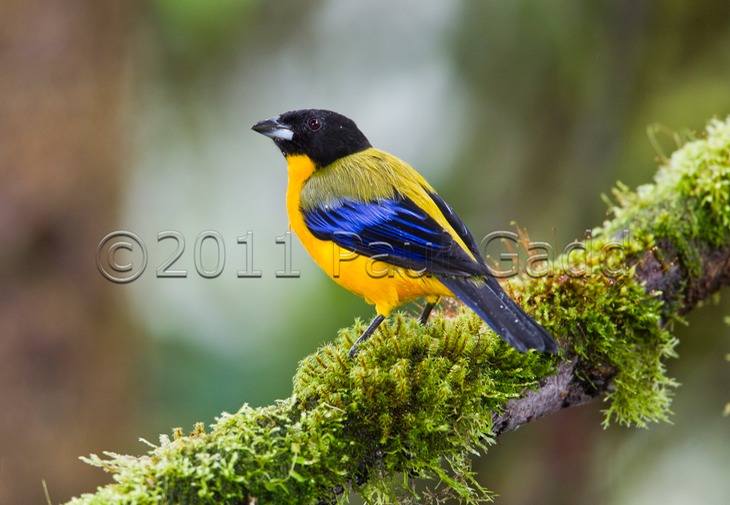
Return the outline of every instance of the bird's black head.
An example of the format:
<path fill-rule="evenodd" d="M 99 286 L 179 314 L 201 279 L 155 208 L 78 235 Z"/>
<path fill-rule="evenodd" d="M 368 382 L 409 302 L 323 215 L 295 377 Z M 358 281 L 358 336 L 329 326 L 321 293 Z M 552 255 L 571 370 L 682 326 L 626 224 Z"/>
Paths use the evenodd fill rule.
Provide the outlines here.
<path fill-rule="evenodd" d="M 307 109 L 290 111 L 273 118 L 264 120 L 253 125 L 252 130 L 272 138 L 284 156 L 301 154 L 306 155 L 314 162 L 317 167 L 324 167 L 345 156 L 356 153 L 371 147 L 368 140 L 351 119 L 332 111 L 319 109 Z"/>

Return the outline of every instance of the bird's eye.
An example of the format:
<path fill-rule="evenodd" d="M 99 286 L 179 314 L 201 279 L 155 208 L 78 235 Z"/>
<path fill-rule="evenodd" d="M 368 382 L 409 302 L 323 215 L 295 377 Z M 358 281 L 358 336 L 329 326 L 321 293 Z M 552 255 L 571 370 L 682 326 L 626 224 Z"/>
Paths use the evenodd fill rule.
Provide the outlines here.
<path fill-rule="evenodd" d="M 307 127 L 312 131 L 316 131 L 321 128 L 321 123 L 319 119 L 316 117 L 310 117 L 307 121 Z"/>

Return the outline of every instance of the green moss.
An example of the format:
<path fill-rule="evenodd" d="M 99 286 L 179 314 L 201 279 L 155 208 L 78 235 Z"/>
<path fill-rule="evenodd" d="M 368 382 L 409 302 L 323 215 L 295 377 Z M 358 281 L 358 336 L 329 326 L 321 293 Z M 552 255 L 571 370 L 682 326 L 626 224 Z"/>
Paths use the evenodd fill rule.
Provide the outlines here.
<path fill-rule="evenodd" d="M 674 349 L 677 342 L 668 330 L 659 326 L 662 304 L 656 296 L 648 295 L 642 285 L 633 278 L 631 270 L 619 278 L 606 277 L 600 273 L 600 265 L 595 264 L 590 267 L 590 280 L 563 275 L 544 279 L 526 288 L 540 311 L 545 313 L 545 327 L 554 334 L 562 336 L 564 342 L 581 360 L 579 372 L 586 382 L 611 380 L 611 386 L 604 398 L 608 405 L 605 411 L 604 426 L 615 420 L 621 424 L 645 426 L 647 422 L 665 420 L 669 412 L 672 390 L 676 383 L 665 374 L 665 359 L 675 356 Z M 594 245 L 600 245 L 602 240 L 594 240 Z"/>
<path fill-rule="evenodd" d="M 592 254 L 587 259 L 590 280 L 565 276 L 547 279 L 527 287 L 541 296 L 538 307 L 551 307 L 548 328 L 558 335 L 565 335 L 577 354 L 587 362 L 598 366 L 604 364 L 615 370 L 612 387 L 605 399 L 607 404 L 605 424 L 614 419 L 622 424 L 645 425 L 647 421 L 667 420 L 671 401 L 671 392 L 676 383 L 666 376 L 665 359 L 675 356 L 674 348 L 677 342 L 669 330 L 678 317 L 675 307 L 664 307 L 658 292 L 648 293 L 634 279 L 632 269 L 617 278 L 601 274 L 600 251 L 627 231 L 631 240 L 623 241 L 625 258 L 637 257 L 659 244 L 665 249 L 675 251 L 678 257 L 664 258 L 667 264 L 677 261 L 690 277 L 702 274 L 702 252 L 707 249 L 728 247 L 730 243 L 730 121 L 712 120 L 708 126 L 705 138 L 688 143 L 674 153 L 657 172 L 654 183 L 641 186 L 634 193 L 620 183 L 613 193 L 617 203 L 610 209 L 611 219 L 592 232 Z"/>
<path fill-rule="evenodd" d="M 338 341 L 302 361 L 294 381 L 294 396 L 269 408 L 255 409 L 245 406 L 238 413 L 222 415 L 207 433 L 200 426 L 189 436 L 162 437 L 160 445 L 141 458 L 109 454 L 105 460 L 93 455 L 87 462 L 113 472 L 118 483 L 101 489 L 94 495 L 86 495 L 70 503 L 243 503 L 255 496 L 259 503 L 313 503 L 325 497 L 344 500 L 350 490 L 337 485 L 348 482 L 372 503 L 388 503 L 417 495 L 413 476 L 438 482 L 467 504 L 490 499 L 491 495 L 475 481 L 470 471 L 469 455 L 491 443 L 492 416 L 511 398 L 516 398 L 552 372 L 557 358 L 533 353 L 521 356 L 484 327 L 473 313 L 464 311 L 454 318 L 435 317 L 432 325 L 424 328 L 411 318 L 399 314 L 386 323 L 353 361 L 346 356 L 355 335 L 362 331 L 362 324 L 342 331 Z"/>
<path fill-rule="evenodd" d="M 676 263 L 687 273 L 685 280 L 703 274 L 702 252 L 730 247 L 730 117 L 724 121 L 712 119 L 703 138 L 689 142 L 676 151 L 658 170 L 654 183 L 640 186 L 634 193 L 621 184 L 613 192 L 617 204 L 610 209 L 613 218 L 594 231 L 601 236 L 610 238 L 626 228 L 634 235 L 633 254 L 637 256 L 658 244 L 676 253 L 677 257 L 664 258 L 665 264 Z M 654 299 L 641 300 L 641 293 L 633 290 L 638 297 L 631 295 L 622 298 L 628 317 L 641 318 L 641 314 L 632 314 L 630 302 L 634 301 L 644 313 L 643 324 L 628 325 L 628 331 L 611 337 L 611 345 L 589 346 L 591 354 L 602 347 L 617 350 L 626 356 L 614 355 L 610 362 L 618 364 L 614 391 L 607 395 L 609 419 L 614 416 L 621 422 L 632 422 L 643 425 L 645 420 L 665 419 L 670 405 L 669 393 L 675 382 L 665 376 L 664 358 L 674 356 L 675 339 L 664 329 L 651 330 L 650 318 L 662 319 L 662 326 L 669 327 L 681 318 L 676 314 L 683 300 L 676 300 L 673 307 L 664 307 Z M 626 336 L 639 331 L 643 340 L 638 346 L 630 346 Z"/>
<path fill-rule="evenodd" d="M 491 494 L 477 483 L 471 471 L 469 457 L 493 443 L 492 416 L 553 372 L 560 358 L 536 353 L 519 354 L 501 341 L 471 311 L 462 310 L 454 317 L 439 315 L 425 328 L 411 318 L 398 314 L 383 324 L 354 360 L 347 359 L 347 350 L 364 325 L 342 330 L 337 340 L 301 361 L 291 397 L 267 408 L 244 407 L 234 414 L 223 414 L 207 432 L 201 425 L 189 436 L 162 437 L 160 444 L 141 457 L 110 454 L 85 460 L 114 474 L 115 483 L 71 501 L 75 504 L 170 503 L 308 503 L 344 501 L 354 488 L 370 503 L 418 501 L 415 479 L 430 480 L 444 497 L 449 494 L 465 504 L 491 500 Z M 640 425 L 667 419 L 674 381 L 666 376 L 665 359 L 674 356 L 675 339 L 668 330 L 676 319 L 676 303 L 666 307 L 658 293 L 647 293 L 625 262 L 628 257 L 637 257 L 659 244 L 670 244 L 686 272 L 695 275 L 703 269 L 700 260 L 703 247 L 726 248 L 730 242 L 730 122 L 712 121 L 705 138 L 686 144 L 659 170 L 655 182 L 632 192 L 621 186 L 614 192 L 617 203 L 611 210 L 612 218 L 594 231 L 589 245 L 558 262 L 567 267 L 573 261 L 585 269 L 580 276 L 571 267 L 536 280 L 514 280 L 508 288 L 560 341 L 567 355 L 580 357 L 579 373 L 586 384 L 609 381 L 605 422 Z M 615 242 L 625 228 L 631 236 L 617 248 Z"/>
<path fill-rule="evenodd" d="M 617 203 L 611 210 L 612 218 L 596 231 L 609 236 L 616 234 L 628 227 L 634 232 L 634 237 L 644 249 L 655 246 L 661 239 L 670 242 L 679 252 L 679 259 L 691 275 L 701 274 L 700 247 L 722 247 L 730 243 L 730 118 L 724 121 L 715 119 L 709 123 L 704 138 L 687 143 L 679 149 L 659 168 L 653 184 L 641 185 L 634 193 L 620 183 L 613 193 Z"/>
<path fill-rule="evenodd" d="M 422 328 L 414 319 L 398 314 L 379 331 L 352 362 L 347 359 L 347 350 L 363 328 L 359 325 L 341 332 L 339 341 L 303 361 L 294 380 L 294 391 L 303 409 L 310 410 L 322 405 L 341 413 L 345 420 L 341 436 L 348 442 L 348 450 L 354 465 L 351 475 L 367 481 L 361 491 L 377 502 L 395 500 L 393 484 L 401 473 L 415 474 L 422 478 L 435 477 L 448 485 L 461 498 L 468 502 L 490 496 L 470 477 L 468 455 L 491 443 L 492 416 L 512 398 L 517 398 L 527 389 L 538 386 L 537 380 L 550 374 L 554 370 L 555 358 L 533 353 L 523 356 L 505 344 L 470 311 L 463 311 L 454 318 L 435 317 L 431 325 Z M 414 493 L 411 483 L 407 480 L 394 488 Z M 444 460 L 451 471 L 452 478 L 441 468 Z M 369 469 L 366 476 L 362 468 Z"/>

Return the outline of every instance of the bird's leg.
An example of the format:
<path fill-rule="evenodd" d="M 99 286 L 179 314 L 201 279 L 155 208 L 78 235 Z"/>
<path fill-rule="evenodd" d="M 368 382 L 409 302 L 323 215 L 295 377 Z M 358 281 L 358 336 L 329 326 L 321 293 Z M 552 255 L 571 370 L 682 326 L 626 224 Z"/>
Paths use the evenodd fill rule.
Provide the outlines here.
<path fill-rule="evenodd" d="M 425 326 L 432 311 L 439 302 L 440 300 L 440 296 L 433 301 L 428 300 L 419 318 L 419 323 Z"/>
<path fill-rule="evenodd" d="M 385 315 L 378 314 L 372 321 L 370 324 L 352 346 L 348 354 L 349 358 L 353 359 L 357 353 L 358 349 L 358 345 L 366 341 L 385 318 Z"/>
<path fill-rule="evenodd" d="M 419 318 L 419 322 L 420 324 L 425 326 L 427 322 L 431 312 L 435 306 L 436 304 L 437 303 L 433 303 L 427 302 Z"/>

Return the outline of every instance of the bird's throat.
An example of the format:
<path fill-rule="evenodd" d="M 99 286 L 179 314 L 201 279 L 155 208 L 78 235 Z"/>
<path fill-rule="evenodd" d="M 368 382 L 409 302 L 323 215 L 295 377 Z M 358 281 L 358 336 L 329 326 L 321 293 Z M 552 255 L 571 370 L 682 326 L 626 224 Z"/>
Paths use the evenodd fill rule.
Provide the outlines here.
<path fill-rule="evenodd" d="M 295 155 L 289 155 L 286 157 L 289 177 L 289 186 L 301 188 L 306 180 L 313 174 L 316 169 L 316 165 L 308 156 L 300 154 Z"/>

